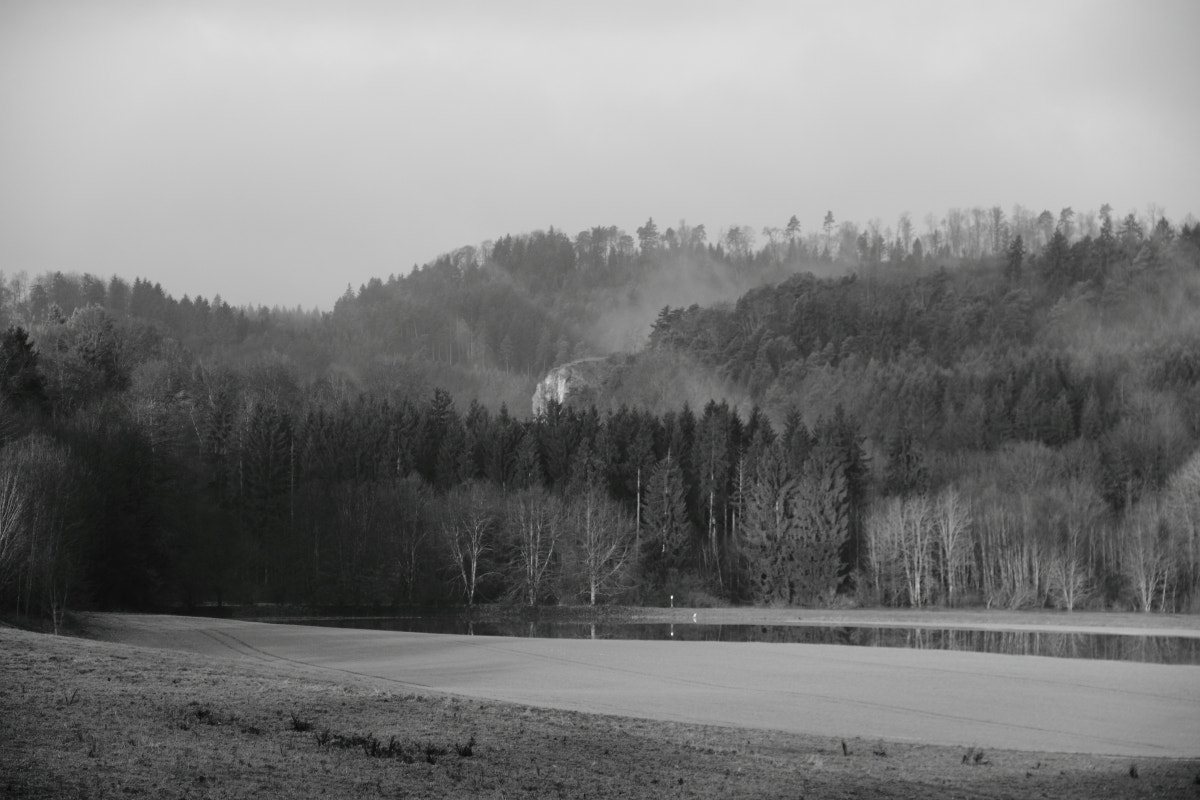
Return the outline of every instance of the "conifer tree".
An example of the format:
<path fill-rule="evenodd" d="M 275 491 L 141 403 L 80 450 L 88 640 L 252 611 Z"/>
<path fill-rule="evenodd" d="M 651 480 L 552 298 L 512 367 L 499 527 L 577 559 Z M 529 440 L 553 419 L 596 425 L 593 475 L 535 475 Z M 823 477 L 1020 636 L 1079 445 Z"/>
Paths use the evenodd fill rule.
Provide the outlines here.
<path fill-rule="evenodd" d="M 6 401 L 16 408 L 40 409 L 46 404 L 44 380 L 38 370 L 38 353 L 34 348 L 27 332 L 22 327 L 9 327 L 0 337 L 0 404 Z"/>
<path fill-rule="evenodd" d="M 793 601 L 831 601 L 847 571 L 842 558 L 842 551 L 851 538 L 851 500 L 846 461 L 842 454 L 826 443 L 816 447 L 806 463 L 804 474 L 798 482 L 793 504 L 795 540 L 795 561 L 792 573 Z"/>
<path fill-rule="evenodd" d="M 730 429 L 730 413 L 727 403 L 709 402 L 698 424 L 694 441 L 692 462 L 695 466 L 701 518 L 705 525 L 703 557 L 719 583 L 722 579 L 722 566 L 725 508 L 727 502 L 731 452 Z"/>
<path fill-rule="evenodd" d="M 513 484 L 516 488 L 526 488 L 543 485 L 544 481 L 540 452 L 536 434 L 531 430 L 526 430 L 519 439 L 515 453 Z"/>
<path fill-rule="evenodd" d="M 1013 238 L 1008 248 L 1006 256 L 1005 272 L 1005 276 L 1009 281 L 1014 283 L 1020 281 L 1025 255 L 1025 248 L 1023 239 L 1021 235 L 1018 235 Z"/>
<path fill-rule="evenodd" d="M 473 462 L 470 443 L 463 425 L 455 419 L 447 428 L 442 438 L 437 455 L 435 471 L 436 481 L 434 485 L 439 491 L 446 491 L 473 478 Z"/>
<path fill-rule="evenodd" d="M 797 485 L 781 445 L 777 443 L 766 448 L 757 464 L 745 501 L 745 517 L 742 525 L 748 588 L 755 601 L 765 605 L 790 604 L 793 598 L 792 579 L 796 564 L 796 530 L 794 517 Z"/>
<path fill-rule="evenodd" d="M 285 531 L 289 530 L 292 516 L 295 484 L 295 439 L 290 418 L 286 411 L 264 403 L 255 403 L 244 415 L 241 442 L 239 482 L 245 532 L 255 548 L 253 583 L 263 588 L 270 588 L 272 581 L 273 556 L 279 552 Z"/>
<path fill-rule="evenodd" d="M 642 510 L 642 538 L 644 574 L 658 586 L 664 585 L 670 572 L 684 566 L 692 534 L 692 528 L 687 513 L 683 472 L 669 451 L 667 456 L 656 465 L 649 478 L 644 495 Z"/>

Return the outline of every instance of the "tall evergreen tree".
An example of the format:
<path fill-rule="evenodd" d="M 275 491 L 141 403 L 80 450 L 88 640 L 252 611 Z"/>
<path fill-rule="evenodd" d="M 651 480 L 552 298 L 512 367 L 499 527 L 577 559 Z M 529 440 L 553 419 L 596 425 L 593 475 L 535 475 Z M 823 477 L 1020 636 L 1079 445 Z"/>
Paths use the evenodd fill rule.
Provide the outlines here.
<path fill-rule="evenodd" d="M 781 444 L 777 443 L 766 448 L 757 462 L 745 501 L 745 518 L 742 526 L 748 590 L 756 602 L 770 605 L 793 603 L 793 579 L 798 555 L 797 548 L 795 511 L 797 484 Z"/>
<path fill-rule="evenodd" d="M 1006 255 L 1005 270 L 1005 276 L 1010 283 L 1020 282 L 1025 255 L 1025 247 L 1023 238 L 1019 234 L 1014 237 L 1009 245 Z"/>
<path fill-rule="evenodd" d="M 683 473 L 673 456 L 670 452 L 658 462 L 648 479 L 642 507 L 642 525 L 643 571 L 657 587 L 665 587 L 672 571 L 683 567 L 689 554 L 692 532 L 692 527 L 687 511 Z"/>
<path fill-rule="evenodd" d="M 697 425 L 693 448 L 692 462 L 695 466 L 697 477 L 697 489 L 701 518 L 705 527 L 703 552 L 703 559 L 718 584 L 723 581 L 722 568 L 725 528 L 725 518 L 731 462 L 731 414 L 727 404 L 710 401 Z"/>
<path fill-rule="evenodd" d="M 541 464 L 540 449 L 538 445 L 538 438 L 534 430 L 527 428 L 521 435 L 514 454 L 513 485 L 517 488 L 528 488 L 543 485 L 544 481 L 544 474 Z"/>
<path fill-rule="evenodd" d="M 12 408 L 33 410 L 44 408 L 46 401 L 44 380 L 38 370 L 38 354 L 24 329 L 17 325 L 7 329 L 0 337 L 0 403 L 7 402 Z"/>
<path fill-rule="evenodd" d="M 847 464 L 844 455 L 835 448 L 825 444 L 817 447 L 806 464 L 804 473 L 798 482 L 794 502 L 795 559 L 792 575 L 792 600 L 829 603 L 849 569 L 843 558 L 843 551 L 851 538 L 851 498 Z"/>

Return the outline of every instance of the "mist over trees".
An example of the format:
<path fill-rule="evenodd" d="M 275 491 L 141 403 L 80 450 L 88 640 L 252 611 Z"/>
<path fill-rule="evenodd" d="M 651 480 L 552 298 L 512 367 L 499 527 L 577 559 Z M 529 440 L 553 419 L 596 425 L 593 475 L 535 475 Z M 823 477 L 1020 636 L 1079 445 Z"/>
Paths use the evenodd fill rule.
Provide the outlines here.
<path fill-rule="evenodd" d="M 571 237 L 551 229 L 460 249 L 400 277 L 377 278 L 340 298 L 329 313 L 231 307 L 217 298 L 174 298 L 155 283 L 72 274 L 0 275 L 0 600 L 6 610 L 60 620 L 68 607 L 155 608 L 216 603 L 281 602 L 335 605 L 658 602 L 800 604 L 861 603 L 1196 610 L 1200 591 L 1200 224 L 1174 225 L 1156 209 L 1119 218 L 1106 205 L 1098 212 L 956 209 L 919 227 L 905 214 L 892 226 L 838 221 L 832 212 L 811 232 L 793 217 L 781 228 L 642 225 L 633 234 L 598 226 Z M 615 379 L 586 397 L 528 416 L 534 384 L 553 365 L 612 352 L 628 352 Z"/>

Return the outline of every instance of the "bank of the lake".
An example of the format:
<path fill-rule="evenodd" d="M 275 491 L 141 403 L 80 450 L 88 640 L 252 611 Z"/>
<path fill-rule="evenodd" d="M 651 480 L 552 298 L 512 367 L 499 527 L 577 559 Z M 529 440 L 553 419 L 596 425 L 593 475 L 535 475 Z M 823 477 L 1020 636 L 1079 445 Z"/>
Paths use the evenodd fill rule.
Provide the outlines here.
<path fill-rule="evenodd" d="M 471 607 L 438 608 L 416 607 L 328 607 L 264 605 L 229 607 L 218 616 L 243 619 L 294 619 L 329 617 L 377 617 L 416 616 L 470 619 L 481 622 L 524 620 L 539 620 L 587 623 L 690 623 L 783 626 L 796 625 L 997 630 L 1029 630 L 1095 632 L 1132 635 L 1200 637 L 1200 615 L 1096 611 L 1020 610 L 984 609 L 817 608 L 733 606 L 729 607 L 680 607 L 668 608 L 637 606 L 522 606 L 498 604 L 482 604 Z M 197 613 L 215 616 L 214 609 L 204 609 Z"/>

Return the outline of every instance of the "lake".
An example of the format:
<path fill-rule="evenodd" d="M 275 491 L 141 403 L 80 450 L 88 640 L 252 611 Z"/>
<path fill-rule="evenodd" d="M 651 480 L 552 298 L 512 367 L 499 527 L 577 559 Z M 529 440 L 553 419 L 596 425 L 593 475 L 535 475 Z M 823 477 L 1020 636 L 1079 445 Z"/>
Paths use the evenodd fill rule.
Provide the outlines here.
<path fill-rule="evenodd" d="M 441 616 L 272 618 L 263 621 L 360 629 L 485 636 L 507 636 L 548 638 L 755 642 L 838 645 L 856 647 L 892 647 L 931 650 L 952 650 L 999 654 L 1176 664 L 1200 665 L 1200 638 L 1081 632 L 981 630 L 956 628 L 796 625 L 775 625 L 671 623 L 532 621 L 476 621 L 457 616 Z"/>

